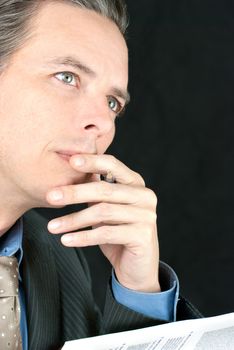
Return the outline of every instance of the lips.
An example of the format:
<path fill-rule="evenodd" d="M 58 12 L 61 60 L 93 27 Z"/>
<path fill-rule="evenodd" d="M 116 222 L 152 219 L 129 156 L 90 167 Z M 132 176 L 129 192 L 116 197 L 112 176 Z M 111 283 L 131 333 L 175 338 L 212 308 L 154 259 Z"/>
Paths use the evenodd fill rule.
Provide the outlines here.
<path fill-rule="evenodd" d="M 58 151 L 56 152 L 59 157 L 67 161 L 69 161 L 72 156 L 75 155 L 81 154 L 79 153 L 81 152 L 69 151 Z"/>
<path fill-rule="evenodd" d="M 66 154 L 62 154 L 58 153 L 59 156 L 65 160 L 69 161 L 69 160 L 71 156 Z"/>

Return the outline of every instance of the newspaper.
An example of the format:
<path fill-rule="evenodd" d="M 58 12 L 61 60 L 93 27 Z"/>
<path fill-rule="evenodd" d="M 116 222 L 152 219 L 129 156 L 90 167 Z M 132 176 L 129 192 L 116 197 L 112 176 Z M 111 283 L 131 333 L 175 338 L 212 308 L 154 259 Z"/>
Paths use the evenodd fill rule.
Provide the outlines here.
<path fill-rule="evenodd" d="M 87 338 L 66 342 L 62 350 L 76 350 L 80 349 L 95 350 L 173 350 L 234 350 L 234 313 L 224 314 L 224 315 L 192 320 L 180 321 L 136 330 L 117 333 Z"/>

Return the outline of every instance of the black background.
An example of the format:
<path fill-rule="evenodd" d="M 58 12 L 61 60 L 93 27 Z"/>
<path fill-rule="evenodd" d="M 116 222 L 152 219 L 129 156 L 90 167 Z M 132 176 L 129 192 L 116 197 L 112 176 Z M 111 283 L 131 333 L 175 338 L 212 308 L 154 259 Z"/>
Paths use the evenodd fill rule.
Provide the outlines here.
<path fill-rule="evenodd" d="M 140 1 L 128 0 L 130 23 L 128 34 L 128 41 L 130 61 L 130 84 L 131 102 L 123 118 L 118 120 L 116 138 L 108 153 L 113 154 L 144 177 L 146 184 L 156 192 L 158 199 L 158 224 L 161 258 L 175 269 L 180 281 L 181 292 L 193 302 L 205 316 L 209 316 L 234 311 L 234 300 L 233 296 L 234 284 L 233 272 L 234 262 L 234 226 L 233 213 L 234 203 L 233 169 L 234 146 L 233 136 L 234 47 L 234 6 L 232 1 L 182 0 L 152 0 Z M 95 262 L 97 251 L 92 248 L 86 250 L 93 271 L 99 276 L 105 265 L 99 265 Z M 95 285 L 96 292 L 103 287 Z"/>

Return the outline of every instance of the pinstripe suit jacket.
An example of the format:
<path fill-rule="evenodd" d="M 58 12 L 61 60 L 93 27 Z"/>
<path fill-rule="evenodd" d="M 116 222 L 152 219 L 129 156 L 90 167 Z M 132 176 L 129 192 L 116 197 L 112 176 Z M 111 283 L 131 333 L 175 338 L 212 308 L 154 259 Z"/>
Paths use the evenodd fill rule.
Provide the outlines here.
<path fill-rule="evenodd" d="M 24 238 L 23 247 L 24 251 L 23 266 L 23 281 L 25 296 L 29 342 L 29 350 L 51 350 L 60 348 L 65 341 L 85 337 L 160 324 L 162 321 L 149 318 L 133 311 L 117 303 L 112 295 L 110 286 L 103 286 L 107 290 L 104 310 L 102 314 L 94 302 L 91 287 L 91 280 L 88 266 L 81 249 L 67 248 L 63 247 L 58 236 L 48 234 L 47 227 L 47 220 L 35 211 L 32 210 L 24 216 Z M 179 307 L 179 319 L 192 318 L 200 316 L 192 306 L 181 299 Z"/>

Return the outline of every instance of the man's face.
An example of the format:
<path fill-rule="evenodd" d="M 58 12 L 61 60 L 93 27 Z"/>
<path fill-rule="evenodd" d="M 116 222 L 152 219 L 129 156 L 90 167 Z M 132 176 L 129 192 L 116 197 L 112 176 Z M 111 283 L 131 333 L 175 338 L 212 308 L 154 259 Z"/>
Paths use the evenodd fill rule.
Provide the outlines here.
<path fill-rule="evenodd" d="M 112 141 L 115 131 L 115 118 L 120 109 L 120 105 L 124 105 L 128 78 L 128 61 L 126 44 L 116 25 L 109 20 L 93 12 L 69 4 L 57 2 L 44 4 L 33 23 L 32 36 L 25 44 L 12 58 L 0 77 L 0 181 L 21 196 L 33 206 L 45 205 L 45 193 L 52 187 L 88 181 L 88 176 L 74 171 L 69 164 L 69 158 L 72 154 L 85 153 L 99 154 L 104 153 Z"/>

